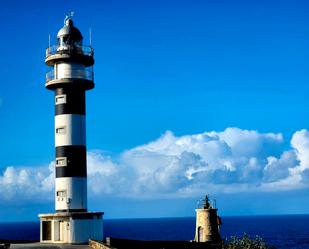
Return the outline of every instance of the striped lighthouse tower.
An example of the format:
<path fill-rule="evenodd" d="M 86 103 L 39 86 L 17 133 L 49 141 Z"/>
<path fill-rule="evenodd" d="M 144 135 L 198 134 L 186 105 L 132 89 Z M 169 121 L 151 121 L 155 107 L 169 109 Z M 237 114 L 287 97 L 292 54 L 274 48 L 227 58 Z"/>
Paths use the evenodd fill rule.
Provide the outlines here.
<path fill-rule="evenodd" d="M 85 91 L 94 88 L 92 65 L 94 64 L 93 51 L 91 47 L 82 46 L 83 37 L 78 29 L 74 27 L 72 19 L 66 18 L 64 27 L 58 32 L 57 38 L 58 40 L 58 45 L 47 52 L 46 64 L 55 68 L 46 76 L 46 88 L 55 92 L 55 136 L 56 158 L 56 182 L 55 189 L 56 195 L 55 204 L 57 212 L 78 211 L 87 211 L 87 177 L 86 154 L 85 107 Z"/>
<path fill-rule="evenodd" d="M 94 88 L 93 71 L 92 67 L 94 63 L 93 50 L 91 46 L 83 46 L 83 38 L 81 33 L 74 25 L 71 16 L 66 16 L 63 28 L 60 29 L 57 35 L 57 45 L 49 47 L 46 51 L 46 56 L 45 63 L 53 69 L 46 74 L 46 80 L 45 87 L 49 90 L 54 91 L 55 95 L 54 101 L 55 107 L 55 151 L 56 157 L 55 162 L 55 204 L 56 214 L 40 215 L 41 221 L 41 242 L 80 243 L 86 242 L 90 239 L 103 239 L 102 216 L 103 212 L 87 212 L 87 177 L 86 142 L 85 101 L 85 91 Z"/>

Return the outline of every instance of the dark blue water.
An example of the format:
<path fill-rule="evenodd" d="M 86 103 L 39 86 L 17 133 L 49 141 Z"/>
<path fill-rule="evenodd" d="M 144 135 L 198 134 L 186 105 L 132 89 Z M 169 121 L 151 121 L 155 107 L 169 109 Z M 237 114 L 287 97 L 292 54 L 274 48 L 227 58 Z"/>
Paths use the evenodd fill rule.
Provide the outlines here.
<path fill-rule="evenodd" d="M 245 232 L 250 236 L 254 237 L 258 235 L 262 237 L 269 243 L 276 246 L 278 248 L 282 248 L 309 249 L 309 215 L 289 215 L 284 216 L 260 216 L 238 217 L 222 217 L 223 223 L 221 230 L 221 237 L 228 238 L 231 236 L 242 236 Z M 194 238 L 195 224 L 195 218 L 192 217 L 188 218 L 172 218 L 150 219 L 130 219 L 108 220 L 104 220 L 104 228 L 105 236 L 124 238 L 147 240 L 190 240 Z M 24 222 L 22 223 L 0 223 L 0 239 L 39 240 L 39 222 Z"/>

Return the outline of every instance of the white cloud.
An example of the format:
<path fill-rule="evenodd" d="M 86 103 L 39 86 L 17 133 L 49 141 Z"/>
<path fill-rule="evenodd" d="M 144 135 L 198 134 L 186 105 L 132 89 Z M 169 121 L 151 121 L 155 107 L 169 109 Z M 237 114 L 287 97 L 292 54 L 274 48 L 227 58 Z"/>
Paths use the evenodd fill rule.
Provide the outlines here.
<path fill-rule="evenodd" d="M 299 159 L 300 163 L 299 167 L 297 168 L 301 171 L 305 171 L 303 170 L 309 169 L 309 132 L 306 130 L 300 130 L 302 131 L 297 131 L 293 136 L 291 141 L 291 145 L 295 148 L 297 157 Z"/>
<path fill-rule="evenodd" d="M 21 199 L 31 199 L 35 201 L 40 201 L 46 199 L 51 199 L 54 197 L 49 194 L 54 188 L 54 165 L 55 164 L 51 163 L 45 166 L 39 167 L 18 167 L 10 166 L 4 169 L 3 173 L 0 176 L 0 199 L 8 201 L 9 200 L 14 200 L 18 201 Z"/>
<path fill-rule="evenodd" d="M 298 131 L 292 136 L 290 148 L 286 149 L 282 134 L 268 133 L 260 133 L 256 131 L 233 128 L 229 128 L 221 132 L 212 131 L 199 134 L 176 137 L 172 132 L 168 131 L 156 140 L 146 144 L 128 150 L 116 156 L 110 156 L 101 151 L 94 151 L 88 152 L 88 190 L 90 196 L 123 196 L 135 198 L 153 198 L 198 196 L 205 193 L 229 193 L 255 191 L 282 191 L 305 188 L 309 188 L 309 132 L 305 130 Z M 0 176 L 0 197 L 9 199 L 17 196 L 21 198 L 31 198 L 38 195 L 40 199 L 48 198 L 53 199 L 54 173 L 52 163 L 47 167 L 7 167 Z"/>
<path fill-rule="evenodd" d="M 112 194 L 116 192 L 120 185 L 121 179 L 123 177 L 118 166 L 115 164 L 109 156 L 105 156 L 102 152 L 98 151 L 91 151 L 93 152 L 88 152 L 87 156 L 88 186 L 88 190 L 94 194 L 102 194 L 100 193 L 108 194 Z"/>

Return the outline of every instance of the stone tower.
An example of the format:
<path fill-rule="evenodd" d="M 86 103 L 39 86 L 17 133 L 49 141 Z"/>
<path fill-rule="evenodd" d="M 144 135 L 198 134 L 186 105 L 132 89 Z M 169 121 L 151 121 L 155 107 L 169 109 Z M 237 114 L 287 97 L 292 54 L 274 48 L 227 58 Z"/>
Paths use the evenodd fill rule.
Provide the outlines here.
<path fill-rule="evenodd" d="M 217 209 L 215 208 L 210 204 L 209 197 L 206 195 L 205 199 L 201 202 L 201 207 L 196 209 L 196 226 L 195 237 L 194 241 L 199 242 L 218 242 L 221 240 L 219 230 L 219 225 L 222 223 L 218 215 L 217 217 Z"/>

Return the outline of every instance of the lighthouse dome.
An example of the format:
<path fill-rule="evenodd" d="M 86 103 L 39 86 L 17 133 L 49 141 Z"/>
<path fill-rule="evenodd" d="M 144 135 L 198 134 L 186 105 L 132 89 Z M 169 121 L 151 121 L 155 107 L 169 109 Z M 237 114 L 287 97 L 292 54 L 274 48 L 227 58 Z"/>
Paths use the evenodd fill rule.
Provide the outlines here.
<path fill-rule="evenodd" d="M 83 38 L 81 33 L 73 24 L 73 23 L 72 19 L 68 18 L 69 19 L 65 20 L 65 25 L 59 31 L 57 35 L 58 40 L 59 39 L 68 40 L 74 43 L 77 42 L 81 42 Z"/>

